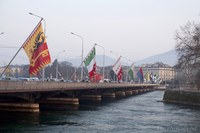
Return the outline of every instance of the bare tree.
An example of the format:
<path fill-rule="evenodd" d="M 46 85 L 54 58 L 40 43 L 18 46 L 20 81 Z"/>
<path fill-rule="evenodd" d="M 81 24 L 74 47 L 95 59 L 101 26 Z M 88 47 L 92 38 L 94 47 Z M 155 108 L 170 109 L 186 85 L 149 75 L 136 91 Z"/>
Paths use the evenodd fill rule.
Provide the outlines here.
<path fill-rule="evenodd" d="M 182 69 L 185 74 L 185 78 L 186 77 L 188 82 L 193 83 L 198 83 L 200 80 L 198 72 L 200 69 L 200 23 L 190 22 L 188 22 L 185 26 L 181 27 L 176 33 L 176 38 L 175 36 L 176 44 L 176 50 L 179 56 L 178 63 L 176 66 L 178 68 Z"/>

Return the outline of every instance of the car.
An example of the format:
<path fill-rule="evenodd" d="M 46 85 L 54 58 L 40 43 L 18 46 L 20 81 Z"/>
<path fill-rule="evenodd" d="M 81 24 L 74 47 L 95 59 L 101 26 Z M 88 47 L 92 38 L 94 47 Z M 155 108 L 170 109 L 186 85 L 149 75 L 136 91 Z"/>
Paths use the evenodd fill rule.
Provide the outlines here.
<path fill-rule="evenodd" d="M 112 81 L 109 79 L 102 79 L 104 80 L 100 80 L 99 83 L 110 83 Z"/>
<path fill-rule="evenodd" d="M 17 79 L 13 77 L 4 77 L 2 78 L 1 79 L 1 80 L 8 81 L 17 81 Z"/>
<path fill-rule="evenodd" d="M 31 79 L 27 78 L 21 78 L 23 77 L 17 79 L 20 81 L 29 81 Z"/>
<path fill-rule="evenodd" d="M 30 76 L 29 81 L 39 81 L 39 78 L 37 77 L 31 77 Z"/>
<path fill-rule="evenodd" d="M 112 81 L 109 79 L 104 79 L 104 82 L 109 83 Z"/>

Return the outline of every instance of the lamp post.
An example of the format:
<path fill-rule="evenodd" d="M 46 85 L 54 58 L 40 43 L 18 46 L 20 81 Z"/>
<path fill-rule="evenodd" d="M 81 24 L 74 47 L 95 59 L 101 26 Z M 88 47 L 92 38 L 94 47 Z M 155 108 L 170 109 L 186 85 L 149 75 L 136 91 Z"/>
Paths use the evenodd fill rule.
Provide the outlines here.
<path fill-rule="evenodd" d="M 105 59 L 105 48 L 104 47 L 100 45 L 95 43 L 95 45 L 99 46 L 99 47 L 103 48 L 103 80 L 105 75 L 104 72 Z"/>
<path fill-rule="evenodd" d="M 79 35 L 72 32 L 71 33 L 71 34 L 79 37 L 80 39 L 81 37 L 82 45 L 82 53 L 81 57 L 82 57 L 81 70 L 81 82 L 83 79 L 83 51 L 84 53 L 83 48 L 84 50 L 83 46 L 84 42 L 83 44 L 84 40 L 83 42 L 83 37 Z"/>
<path fill-rule="evenodd" d="M 117 56 L 119 56 L 119 54 L 115 52 L 111 51 L 109 52 L 112 53 L 116 55 Z"/>
<path fill-rule="evenodd" d="M 62 53 L 66 51 L 67 50 L 63 50 L 61 51 L 57 54 L 57 58 L 55 59 L 57 59 L 56 70 L 56 79 L 58 79 L 58 56 Z"/>
<path fill-rule="evenodd" d="M 29 13 L 30 15 L 40 18 L 42 20 L 44 20 L 44 35 L 46 38 L 46 22 L 44 18 L 38 15 L 34 14 L 30 12 Z M 42 70 L 42 81 L 44 81 L 45 75 L 45 66 Z"/>

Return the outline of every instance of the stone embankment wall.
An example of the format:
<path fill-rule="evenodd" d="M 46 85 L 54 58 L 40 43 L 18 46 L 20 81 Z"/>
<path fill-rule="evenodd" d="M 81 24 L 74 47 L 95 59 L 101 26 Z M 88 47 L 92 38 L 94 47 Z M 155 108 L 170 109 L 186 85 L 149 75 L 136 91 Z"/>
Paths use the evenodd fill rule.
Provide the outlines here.
<path fill-rule="evenodd" d="M 173 103 L 181 104 L 190 105 L 199 106 L 200 108 L 200 91 L 196 90 L 186 90 L 172 89 L 169 89 L 165 90 L 165 92 L 163 98 L 164 102 Z"/>

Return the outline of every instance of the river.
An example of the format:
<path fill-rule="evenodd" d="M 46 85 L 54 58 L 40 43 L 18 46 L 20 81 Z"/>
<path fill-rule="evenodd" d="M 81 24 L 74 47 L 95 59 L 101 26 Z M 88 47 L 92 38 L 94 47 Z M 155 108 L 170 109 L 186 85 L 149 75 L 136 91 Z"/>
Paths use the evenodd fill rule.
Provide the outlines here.
<path fill-rule="evenodd" d="M 1 112 L 0 117 L 0 132 L 13 133 L 67 133 L 82 133 L 86 132 L 97 133 L 158 133 L 200 133 L 200 109 L 198 108 L 179 105 L 169 104 L 165 104 L 158 101 L 162 100 L 164 92 L 162 91 L 154 91 L 151 92 L 114 101 L 115 102 L 104 103 L 99 105 L 81 106 L 79 110 L 75 111 L 45 111 L 38 113 L 34 114 L 26 113 L 5 113 Z"/>

